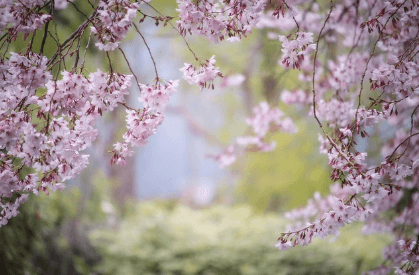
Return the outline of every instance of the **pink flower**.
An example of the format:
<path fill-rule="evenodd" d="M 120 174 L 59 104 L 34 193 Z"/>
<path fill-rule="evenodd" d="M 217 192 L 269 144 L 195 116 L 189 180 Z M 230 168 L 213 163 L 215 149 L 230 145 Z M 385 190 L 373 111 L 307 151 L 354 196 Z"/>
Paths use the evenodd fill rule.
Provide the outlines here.
<path fill-rule="evenodd" d="M 222 77 L 222 75 L 218 67 L 213 66 L 216 62 L 214 56 L 213 56 L 204 63 L 201 63 L 201 67 L 198 69 L 193 66 L 193 65 L 185 63 L 184 66 L 179 70 L 183 73 L 183 77 L 190 85 L 194 85 L 199 84 L 201 91 L 207 87 L 214 87 L 213 82 L 217 76 Z"/>

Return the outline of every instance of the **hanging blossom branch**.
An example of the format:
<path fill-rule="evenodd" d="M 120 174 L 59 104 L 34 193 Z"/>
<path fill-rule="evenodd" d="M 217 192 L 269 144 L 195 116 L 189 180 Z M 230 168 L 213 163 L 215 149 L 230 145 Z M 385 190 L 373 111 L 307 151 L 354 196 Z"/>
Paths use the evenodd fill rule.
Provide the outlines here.
<path fill-rule="evenodd" d="M 308 6 L 301 1 L 289 1 L 288 5 L 279 5 L 274 16 L 268 12 L 262 16 L 259 27 L 276 28 L 278 32 L 294 31 L 295 39 L 289 40 L 293 35 L 279 37 L 283 44 L 284 56 L 280 64 L 300 71 L 300 80 L 312 84 L 312 101 L 308 95 L 311 90 L 285 91 L 281 97 L 285 103 L 307 106 L 308 114 L 314 117 L 321 130 L 320 140 L 320 152 L 327 155 L 332 169 L 330 178 L 334 182 L 329 195 L 323 198 L 317 193 L 307 206 L 287 213 L 287 217 L 296 220 L 295 224 L 279 237 L 277 247 L 282 249 L 310 243 L 314 237 L 322 237 L 337 233 L 339 228 L 354 221 L 365 221 L 364 234 L 380 231 L 393 233 L 396 237 L 395 242 L 385 250 L 386 264 L 371 272 L 371 274 L 387 274 L 393 272 L 400 274 L 416 274 L 419 269 L 417 235 L 419 231 L 418 209 L 418 166 L 419 162 L 417 108 L 419 104 L 417 42 L 419 17 L 417 12 L 419 7 L 418 1 L 333 1 L 327 11 L 315 4 Z M 368 138 L 371 127 L 380 130 L 383 121 L 396 127 L 394 134 L 390 134 L 379 143 L 383 159 L 369 158 L 366 152 L 359 152 L 356 146 L 360 139 Z M 300 57 L 299 38 L 302 32 L 317 36 L 314 59 Z M 327 55 L 327 47 L 332 43 L 338 43 L 337 48 L 346 49 L 339 52 L 337 57 Z M 398 215 L 385 215 L 386 211 L 396 206 Z M 319 60 L 317 55 L 323 55 L 326 64 Z M 369 103 L 363 106 L 364 97 L 368 97 Z M 369 89 L 365 82 L 368 78 L 370 85 Z M 404 206 L 406 200 L 410 202 L 408 207 Z M 282 14 L 282 22 L 276 19 Z M 299 22 L 296 31 L 294 22 Z M 407 229 L 400 232 L 401 226 Z M 307 77 L 311 73 L 311 79 Z"/>
<path fill-rule="evenodd" d="M 138 23 L 153 19 L 156 26 L 170 26 L 182 35 L 183 29 L 178 29 L 170 22 L 175 16 L 164 16 L 145 0 L 113 0 L 87 1 L 89 12 L 70 0 L 13 0 L 0 2 L 0 36 L 2 55 L 0 62 L 0 130 L 0 225 L 6 224 L 9 219 L 17 214 L 19 205 L 24 202 L 29 194 L 53 191 L 66 187 L 64 182 L 78 175 L 88 165 L 88 156 L 82 152 L 92 145 L 98 134 L 94 126 L 97 119 L 107 112 L 112 112 L 118 105 L 127 109 L 127 130 L 123 137 L 123 141 L 116 143 L 111 151 L 111 163 L 124 164 L 135 146 L 144 146 L 164 120 L 165 109 L 170 98 L 177 90 L 179 80 L 165 81 L 159 74 L 151 49 L 139 27 L 134 23 L 138 15 L 143 15 Z M 142 38 L 152 60 L 156 77 L 151 84 L 141 84 L 120 44 L 131 29 Z M 208 87 L 214 88 L 214 78 L 223 77 L 213 58 L 202 61 L 192 50 L 186 39 L 182 36 L 198 65 L 186 64 L 181 70 L 187 82 L 199 85 L 202 90 Z M 56 31 L 52 33 L 51 26 L 57 26 L 54 16 L 60 10 L 80 13 L 86 19 L 61 43 Z M 225 12 L 226 27 L 245 28 L 244 20 L 254 12 L 260 13 L 264 5 L 262 0 L 257 6 L 252 5 L 245 7 L 244 2 L 236 1 Z M 97 71 L 89 74 L 83 74 L 89 45 L 92 41 L 109 65 L 108 72 Z M 130 107 L 125 101 L 132 83 L 133 76 L 140 92 L 139 100 L 144 107 L 138 109 Z M 132 75 L 119 74 L 115 69 L 110 53 L 118 48 Z M 19 53 L 8 51 L 21 33 L 27 47 Z M 145 10 L 150 7 L 158 15 L 148 15 Z M 55 49 L 46 53 L 47 45 L 55 45 Z M 241 36 L 244 32 L 237 29 L 235 33 Z M 79 67 L 79 59 L 82 54 L 83 60 Z M 41 39 L 37 39 L 36 33 L 41 33 Z"/>
<path fill-rule="evenodd" d="M 1 145 L 0 162 L 1 167 L 0 206 L 0 225 L 6 224 L 9 219 L 17 214 L 19 205 L 24 202 L 30 193 L 48 192 L 64 188 L 64 182 L 78 175 L 88 165 L 88 156 L 82 153 L 87 147 L 91 146 L 97 135 L 97 131 L 94 127 L 95 122 L 103 113 L 113 111 L 119 104 L 127 107 L 130 113 L 134 110 L 125 104 L 125 97 L 128 93 L 132 76 L 120 74 L 114 71 L 107 51 L 113 50 L 126 35 L 140 5 L 129 1 L 100 1 L 89 16 L 80 11 L 71 1 L 26 1 L 10 1 L 0 4 L 1 13 L 0 26 L 7 46 L 4 57 L 0 61 L 0 86 L 2 91 L 0 97 L 1 106 L 0 113 Z M 82 66 L 77 68 L 82 41 L 89 25 L 92 33 L 99 41 L 95 44 L 100 50 L 104 50 L 109 61 L 110 73 L 105 73 L 99 70 L 87 76 L 77 73 L 77 69 L 83 70 L 88 45 L 90 44 L 90 34 L 87 42 Z M 59 42 L 49 30 L 53 17 L 54 10 L 67 8 L 68 2 L 87 19 L 63 43 Z M 7 53 L 8 46 L 18 37 L 19 33 L 33 33 L 26 50 L 20 53 Z M 49 58 L 42 55 L 48 40 L 48 33 L 55 42 L 58 48 Z M 41 29 L 45 23 L 39 54 L 33 52 L 36 31 Z M 71 71 L 62 70 L 68 61 L 74 54 L 74 65 Z M 52 76 L 52 70 L 57 70 L 57 76 Z M 144 120 L 150 116 L 143 111 Z M 49 8 L 48 15 L 41 11 Z"/>
<path fill-rule="evenodd" d="M 178 80 L 165 81 L 158 73 L 152 50 L 136 25 L 151 19 L 158 27 L 171 26 L 183 37 L 188 49 L 193 53 L 195 64 L 187 63 L 180 69 L 186 82 L 204 88 L 214 88 L 214 83 L 222 74 L 214 58 L 199 59 L 185 39 L 187 35 L 203 36 L 215 43 L 225 40 L 235 43 L 250 34 L 253 28 L 270 28 L 270 38 L 277 36 L 282 45 L 283 55 L 278 63 L 287 70 L 299 70 L 300 90 L 282 92 L 281 99 L 288 105 L 296 104 L 319 124 L 320 154 L 326 154 L 332 171 L 330 194 L 324 197 L 316 194 L 306 207 L 289 212 L 287 216 L 297 222 L 279 236 L 277 247 L 286 249 L 293 246 L 309 244 L 313 238 L 335 234 L 343 226 L 354 221 L 364 221 L 363 233 L 388 232 L 395 236 L 395 241 L 383 251 L 387 263 L 370 274 L 414 274 L 418 272 L 419 196 L 419 128 L 417 109 L 419 105 L 419 4 L 417 0 L 396 1 L 336 0 L 327 5 L 316 1 L 284 0 L 177 0 L 179 14 L 176 28 L 171 21 L 176 17 L 160 14 L 148 1 L 110 0 L 88 1 L 90 12 L 85 12 L 69 0 L 13 0 L 0 2 L 0 49 L 2 53 L 0 61 L 0 226 L 17 214 L 19 205 L 25 201 L 30 193 L 48 192 L 64 188 L 64 182 L 78 175 L 88 165 L 88 156 L 82 152 L 91 146 L 98 134 L 94 126 L 98 118 L 120 106 L 126 108 L 127 131 L 111 151 L 111 163 L 124 164 L 135 146 L 144 146 L 163 121 L 167 104 L 179 85 Z M 223 167 L 233 164 L 239 155 L 249 151 L 271 151 L 276 145 L 268 140 L 268 133 L 277 131 L 296 132 L 295 125 L 277 108 L 264 102 L 254 108 L 253 115 L 246 120 L 250 133 L 239 138 L 221 154 L 213 156 Z M 150 54 L 156 75 L 151 84 L 141 84 L 135 75 L 120 45 L 130 30 L 138 33 Z M 56 32 L 51 32 L 57 9 L 70 9 L 87 19 L 61 43 Z M 372 157 L 358 148 L 357 143 L 369 137 L 372 129 L 381 130 L 384 122 L 395 130 L 380 138 L 381 158 Z M 109 62 L 108 72 L 97 70 L 88 74 L 82 73 L 91 41 Z M 143 108 L 132 108 L 125 102 L 134 76 L 140 91 L 139 98 Z M 110 52 L 116 49 L 120 51 L 132 75 L 119 74 L 113 65 Z M 9 52 L 20 35 L 26 44 L 21 52 Z M 83 62 L 79 68 L 80 50 L 84 49 Z M 51 53 L 46 51 L 46 45 L 57 46 Z M 151 8 L 157 15 L 150 15 L 143 7 Z M 336 57 L 329 48 L 336 45 Z M 223 84 L 235 82 L 224 79 Z"/>
<path fill-rule="evenodd" d="M 220 163 L 220 167 L 223 168 L 232 165 L 237 160 L 237 156 L 242 154 L 245 152 L 268 152 L 274 150 L 276 146 L 275 141 L 267 143 L 268 135 L 267 137 L 268 132 L 274 133 L 280 130 L 281 131 L 287 133 L 294 133 L 298 131 L 291 119 L 283 114 L 279 108 L 271 108 L 267 102 L 262 102 L 257 106 L 253 108 L 253 116 L 246 119 L 246 123 L 250 128 L 251 135 L 247 135 L 238 137 L 233 145 L 229 145 L 222 153 L 215 155 L 209 155 Z"/>
<path fill-rule="evenodd" d="M 19 0 L 0 3 L 0 27 L 3 55 L 0 61 L 0 127 L 1 131 L 0 138 L 0 225 L 6 224 L 9 219 L 17 214 L 19 205 L 25 201 L 30 193 L 48 192 L 64 188 L 64 182 L 78 175 L 88 165 L 88 155 L 81 153 L 87 148 L 91 146 L 98 133 L 94 126 L 97 119 L 105 113 L 113 111 L 119 104 L 127 109 L 127 132 L 124 136 L 124 143 L 116 143 L 110 163 L 125 163 L 125 157 L 131 154 L 130 146 L 142 146 L 162 122 L 164 118 L 163 112 L 169 98 L 177 89 L 178 81 L 170 81 L 163 83 L 158 74 L 155 84 L 149 85 L 140 84 L 133 72 L 127 58 L 119 45 L 133 25 L 133 21 L 141 7 L 141 3 L 133 3 L 127 0 L 105 0 L 93 5 L 90 14 L 86 14 L 70 1 Z M 74 9 L 87 19 L 62 43 L 50 32 L 54 19 L 53 15 L 58 9 Z M 143 103 L 144 109 L 135 109 L 128 106 L 125 101 L 125 97 L 129 92 L 132 76 L 117 73 L 114 69 L 108 52 L 118 48 L 122 54 L 141 91 L 139 100 Z M 109 63 L 109 74 L 98 70 L 87 75 L 82 74 L 89 44 L 93 38 L 98 49 L 103 51 Z M 8 52 L 9 47 L 21 32 L 28 46 L 21 53 Z M 56 44 L 56 51 L 44 54 L 47 43 Z M 36 44 L 35 37 L 38 30 L 42 32 L 40 44 Z M 80 53 L 85 47 L 82 64 L 78 68 Z M 71 57 L 75 63 L 71 69 L 67 70 Z M 39 55 L 35 52 L 37 45 L 39 45 Z M 26 39 L 32 33 L 32 39 Z M 56 75 L 51 75 L 55 69 Z"/>

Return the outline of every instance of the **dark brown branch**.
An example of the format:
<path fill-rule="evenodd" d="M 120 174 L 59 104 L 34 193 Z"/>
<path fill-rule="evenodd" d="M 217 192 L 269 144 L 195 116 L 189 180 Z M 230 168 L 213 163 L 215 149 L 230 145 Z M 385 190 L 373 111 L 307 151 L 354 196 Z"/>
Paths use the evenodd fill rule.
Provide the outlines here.
<path fill-rule="evenodd" d="M 46 41 L 48 33 L 48 29 L 50 21 L 48 21 L 45 25 L 43 36 L 41 44 L 40 53 L 40 55 L 43 55 L 44 48 Z M 53 15 L 54 5 L 54 1 L 51 1 L 50 6 L 50 10 L 49 14 L 52 16 Z"/>
<path fill-rule="evenodd" d="M 56 52 L 48 62 L 47 64 L 48 66 L 51 65 L 60 53 L 59 53 L 65 45 L 66 45 L 71 41 L 83 30 L 82 34 L 84 31 L 84 30 L 87 26 L 97 14 L 97 13 L 96 9 L 91 16 L 81 25 L 77 28 L 77 30 L 72 33 L 69 38 L 68 38 L 61 44 L 59 48 Z"/>
<path fill-rule="evenodd" d="M 407 141 L 408 141 L 414 136 L 419 135 L 419 132 L 417 133 L 412 134 L 404 140 L 397 146 L 389 157 L 387 157 L 387 161 L 390 161 L 395 154 L 396 152 L 400 147 L 402 145 Z"/>

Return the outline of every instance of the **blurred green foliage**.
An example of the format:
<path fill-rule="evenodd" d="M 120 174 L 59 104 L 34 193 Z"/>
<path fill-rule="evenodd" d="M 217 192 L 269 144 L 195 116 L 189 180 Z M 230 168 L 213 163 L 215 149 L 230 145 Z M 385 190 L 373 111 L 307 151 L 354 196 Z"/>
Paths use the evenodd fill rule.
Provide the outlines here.
<path fill-rule="evenodd" d="M 359 236 L 360 225 L 352 225 L 342 229 L 342 235 L 332 244 L 329 239 L 315 240 L 311 246 L 294 248 L 288 251 L 280 251 L 274 247 L 278 234 L 283 231 L 287 221 L 275 214 L 256 214 L 249 205 L 239 205 L 234 207 L 216 206 L 206 209 L 195 210 L 172 201 L 131 202 L 127 207 L 121 221 L 116 223 L 108 223 L 118 214 L 109 210 L 104 211 L 103 202 L 110 204 L 106 189 L 100 190 L 102 186 L 109 184 L 98 176 L 95 185 L 95 198 L 85 205 L 83 214 L 79 212 L 82 204 L 80 189 L 74 188 L 64 192 L 52 193 L 48 198 L 32 196 L 26 204 L 22 206 L 22 213 L 10 221 L 8 225 L 0 228 L 0 274 L 65 274 L 203 274 L 356 274 L 377 266 L 381 261 L 380 250 L 389 241 L 386 236 Z"/>
<path fill-rule="evenodd" d="M 301 121 L 297 125 L 299 129 L 298 133 L 293 135 L 280 133 L 275 134 L 271 139 L 277 143 L 277 147 L 274 151 L 267 153 L 261 153 L 249 154 L 245 161 L 243 173 L 237 187 L 237 191 L 239 200 L 248 202 L 258 211 L 270 211 L 286 210 L 305 205 L 308 199 L 317 191 L 323 194 L 327 193 L 331 182 L 329 178 L 329 170 L 327 166 L 327 158 L 323 155 L 319 155 L 318 150 L 316 131 L 305 122 Z"/>
<path fill-rule="evenodd" d="M 54 19 L 48 26 L 46 38 L 42 54 L 50 59 L 58 50 L 58 43 L 61 44 L 68 39 L 86 19 L 86 17 L 92 13 L 92 8 L 87 0 L 76 0 L 69 4 L 68 8 L 64 10 L 53 10 L 52 15 Z M 42 29 L 30 34 L 26 37 L 21 33 L 16 40 L 12 40 L 7 48 L 7 52 L 25 52 L 28 46 L 32 43 L 32 50 L 36 53 L 40 53 L 45 31 L 45 25 Z M 83 33 L 80 43 L 80 59 L 77 66 L 81 66 L 85 49 L 87 48 L 87 61 L 84 65 L 88 72 L 96 71 L 99 64 L 103 64 L 103 57 L 99 59 L 98 50 L 94 45 L 93 40 L 89 42 L 89 30 Z M 66 70 L 70 71 L 75 63 L 76 58 L 76 54 L 67 57 L 65 62 L 58 64 L 51 70 L 54 78 L 59 70 Z M 69 53 L 75 50 L 79 41 L 77 40 L 73 43 Z M 47 14 L 50 13 L 50 6 L 46 5 L 42 11 Z M 74 7 L 77 6 L 78 11 Z M 58 78 L 62 77 L 58 74 Z"/>
<path fill-rule="evenodd" d="M 106 216 L 101 209 L 101 204 L 106 198 L 105 193 L 98 183 L 107 184 L 99 177 L 95 177 L 100 181 L 96 181 L 96 190 L 92 198 L 83 203 L 81 190 L 77 188 L 71 188 L 62 192 L 51 193 L 47 195 L 41 193 L 38 197 L 33 194 L 29 196 L 28 201 L 19 208 L 20 213 L 9 221 L 7 225 L 0 227 L 0 274 L 49 274 L 71 275 L 84 274 L 90 274 L 93 266 L 100 261 L 100 256 L 88 240 L 87 233 L 90 227 L 102 224 L 105 220 Z"/>
<path fill-rule="evenodd" d="M 287 222 L 283 218 L 268 212 L 288 209 L 304 204 L 316 189 L 325 194 L 330 182 L 326 165 L 327 159 L 318 155 L 316 124 L 300 120 L 298 135 L 277 134 L 272 137 L 279 145 L 273 153 L 251 154 L 236 165 L 240 178 L 237 188 L 237 200 L 246 204 L 233 207 L 217 206 L 206 209 L 194 210 L 173 202 L 155 202 L 132 203 L 123 211 L 125 215 L 118 224 L 118 213 L 104 213 L 103 202 L 110 204 L 109 188 L 112 184 L 99 174 L 92 173 L 95 182 L 92 193 L 85 198 L 86 190 L 77 188 L 38 197 L 31 195 L 27 203 L 20 208 L 21 214 L 10 220 L 9 224 L 0 228 L 0 274 L 117 274 L 207 275 L 216 274 L 357 274 L 381 264 L 380 250 L 389 240 L 384 236 L 363 237 L 359 235 L 360 225 L 352 225 L 342 229 L 342 236 L 332 244 L 327 240 L 315 240 L 311 246 L 295 248 L 285 252 L 274 248 L 275 241 Z M 253 105 L 265 99 L 276 105 L 281 90 L 296 88 L 297 72 L 285 73 L 277 64 L 280 48 L 280 42 L 263 38 L 266 34 L 256 31 L 240 44 L 221 43 L 215 47 L 209 47 L 206 39 L 186 37 L 197 53 L 203 60 L 216 53 L 218 67 L 231 69 L 248 77 L 248 91 L 233 89 L 211 103 L 220 104 L 226 119 L 225 126 L 220 132 L 219 137 L 225 144 L 244 131 L 243 117 L 247 115 L 243 107 L 244 97 L 249 96 Z M 61 41 L 68 37 L 85 18 L 74 12 L 57 11 L 54 15 L 60 23 L 50 25 L 50 32 Z M 86 62 L 86 72 L 95 71 L 99 64 L 107 63 L 93 55 L 96 51 L 92 42 L 87 55 L 92 62 Z M 156 0 L 152 3 L 157 9 L 168 15 L 174 15 L 175 1 Z M 56 50 L 55 44 L 49 36 L 43 53 L 50 57 Z M 43 32 L 38 32 L 34 39 L 34 48 L 39 49 Z M 22 41 L 18 39 L 10 49 L 16 51 L 23 50 Z M 84 0 L 74 1 L 87 14 L 90 5 L 82 5 Z M 193 62 L 192 56 L 184 50 L 185 62 Z M 82 40 L 82 49 L 87 43 L 87 33 Z M 286 107 L 281 106 L 287 113 L 293 115 Z M 247 54 L 251 58 L 243 58 L 243 53 Z M 120 53 L 112 53 L 112 59 Z M 180 38 L 177 43 L 184 43 Z"/>
<path fill-rule="evenodd" d="M 288 251 L 280 251 L 274 247 L 278 233 L 284 230 L 285 220 L 273 214 L 258 215 L 253 212 L 251 207 L 244 205 L 233 207 L 215 206 L 208 209 L 194 210 L 178 204 L 154 201 L 133 204 L 118 228 L 93 231 L 90 236 L 93 243 L 98 247 L 103 258 L 96 272 L 103 274 L 140 274 L 144 275 L 159 274 L 187 275 L 198 274 L 202 275 L 217 274 L 276 274 L 359 274 L 378 265 L 381 259 L 379 251 L 388 240 L 385 236 L 363 237 L 359 235 L 360 225 L 353 225 L 343 230 L 342 235 L 338 240 L 332 243 L 328 240 L 316 240 L 311 246 L 292 249 Z"/>

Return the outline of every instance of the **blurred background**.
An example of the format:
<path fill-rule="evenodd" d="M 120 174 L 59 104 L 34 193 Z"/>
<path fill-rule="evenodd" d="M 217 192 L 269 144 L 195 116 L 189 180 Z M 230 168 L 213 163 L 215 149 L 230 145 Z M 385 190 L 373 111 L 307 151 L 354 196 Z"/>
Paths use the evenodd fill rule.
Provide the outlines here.
<path fill-rule="evenodd" d="M 280 41 L 268 39 L 268 29 L 256 29 L 243 42 L 214 44 L 203 38 L 185 37 L 198 57 L 208 60 L 213 54 L 225 78 L 239 74 L 245 77 L 244 82 L 222 88 L 222 80 L 215 83 L 215 90 L 202 91 L 182 81 L 178 92 L 170 101 L 164 122 L 147 145 L 137 151 L 125 166 L 109 165 L 112 144 L 121 140 L 125 130 L 125 110 L 121 108 L 102 118 L 97 126 L 100 134 L 94 147 L 87 152 L 90 156 L 90 164 L 80 177 L 68 182 L 66 191 L 37 196 L 31 195 L 18 216 L 10 220 L 9 224 L 0 228 L 0 274 L 192 274 L 359 274 L 382 263 L 381 250 L 389 241 L 387 236 L 360 236 L 361 225 L 353 224 L 344 228 L 340 237 L 314 241 L 313 245 L 282 251 L 275 248 L 276 240 L 285 229 L 287 222 L 283 215 L 286 211 L 304 205 L 316 190 L 326 195 L 330 184 L 327 158 L 318 154 L 317 129 L 313 119 L 304 119 L 298 115 L 309 110 L 288 107 L 279 101 L 281 90 L 293 91 L 299 88 L 298 72 L 284 70 L 276 63 L 282 53 Z M 234 165 L 224 170 L 219 169 L 218 164 L 207 154 L 216 154 L 246 131 L 245 117 L 251 114 L 252 106 L 266 100 L 273 106 L 278 106 L 295 121 L 299 129 L 297 134 L 274 134 L 271 139 L 278 143 L 276 150 L 270 153 L 252 153 L 241 156 Z M 164 80 L 180 79 L 183 62 L 193 63 L 194 59 L 184 41 L 172 27 L 156 27 L 154 20 L 146 19 L 139 27 L 150 47 L 160 75 Z M 152 62 L 144 42 L 133 32 L 122 46 L 140 82 L 146 84 L 155 78 Z M 57 35 L 63 40 L 86 19 L 70 4 L 66 11 L 55 11 Z M 108 66 L 101 52 L 89 46 L 87 70 L 91 72 L 99 68 L 106 71 Z M 155 0 L 150 3 L 163 14 L 176 17 L 176 1 Z M 121 72 L 130 73 L 120 52 L 111 52 L 112 64 Z M 128 106 L 141 107 L 138 88 L 133 84 Z M 77 0 L 73 4 L 86 13 L 92 13 L 87 1 Z M 26 43 L 18 40 L 10 47 L 17 52 Z M 157 15 L 156 11 L 144 6 L 146 14 Z M 176 18 L 171 22 L 176 26 Z"/>

